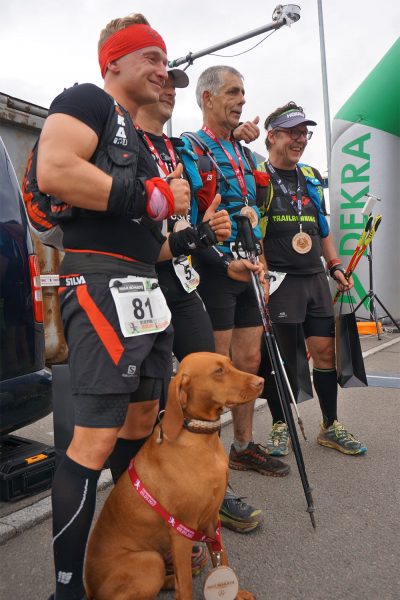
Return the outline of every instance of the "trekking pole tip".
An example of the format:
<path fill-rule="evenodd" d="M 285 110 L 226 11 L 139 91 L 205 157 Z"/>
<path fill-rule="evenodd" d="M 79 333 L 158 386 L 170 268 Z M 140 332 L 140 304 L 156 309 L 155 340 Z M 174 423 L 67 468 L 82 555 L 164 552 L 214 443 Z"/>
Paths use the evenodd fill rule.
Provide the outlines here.
<path fill-rule="evenodd" d="M 304 440 L 307 440 L 307 436 L 306 436 L 303 422 L 301 418 L 299 416 L 298 418 L 298 424 L 302 433 Z"/>

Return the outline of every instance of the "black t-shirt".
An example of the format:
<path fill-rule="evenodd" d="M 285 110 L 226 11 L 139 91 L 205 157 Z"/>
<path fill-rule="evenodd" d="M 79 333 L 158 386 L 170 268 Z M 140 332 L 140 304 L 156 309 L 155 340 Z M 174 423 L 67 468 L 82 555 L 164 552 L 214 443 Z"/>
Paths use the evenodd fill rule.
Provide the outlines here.
<path fill-rule="evenodd" d="M 119 259 L 125 257 L 149 264 L 155 264 L 160 251 L 160 243 L 151 232 L 142 225 L 139 220 L 133 220 L 126 217 L 111 215 L 106 212 L 101 212 L 81 210 L 78 217 L 62 225 L 64 236 L 63 240 L 65 249 L 104 252 Z M 100 139 L 106 125 L 114 99 L 103 90 L 92 84 L 82 84 L 68 89 L 61 93 L 52 103 L 48 114 L 61 113 L 75 117 L 90 127 Z M 140 137 L 139 138 L 139 157 L 136 178 L 142 178 L 137 188 L 143 189 L 143 180 L 158 176 L 158 170 Z"/>
<path fill-rule="evenodd" d="M 300 170 L 300 181 L 302 204 L 301 216 L 302 230 L 310 235 L 312 240 L 312 248 L 307 254 L 300 254 L 292 248 L 292 237 L 300 231 L 297 207 L 297 198 L 298 178 L 296 169 L 292 170 L 275 169 L 279 177 L 290 194 L 291 199 L 285 194 L 271 175 L 271 179 L 274 189 L 274 195 L 268 213 L 268 223 L 264 243 L 264 251 L 269 269 L 292 274 L 312 274 L 324 271 L 321 259 L 322 252 L 317 209 L 309 197 L 304 176 Z"/>

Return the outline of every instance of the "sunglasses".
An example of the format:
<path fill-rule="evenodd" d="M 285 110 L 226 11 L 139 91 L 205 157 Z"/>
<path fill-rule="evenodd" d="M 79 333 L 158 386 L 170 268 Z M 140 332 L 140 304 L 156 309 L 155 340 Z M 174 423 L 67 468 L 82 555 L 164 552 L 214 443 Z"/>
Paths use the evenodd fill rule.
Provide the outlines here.
<path fill-rule="evenodd" d="M 305 136 L 306 140 L 310 140 L 313 134 L 313 131 L 301 130 L 285 128 L 276 128 L 272 131 L 279 132 L 283 132 L 287 134 L 291 137 L 292 140 L 296 140 L 300 138 Z"/>

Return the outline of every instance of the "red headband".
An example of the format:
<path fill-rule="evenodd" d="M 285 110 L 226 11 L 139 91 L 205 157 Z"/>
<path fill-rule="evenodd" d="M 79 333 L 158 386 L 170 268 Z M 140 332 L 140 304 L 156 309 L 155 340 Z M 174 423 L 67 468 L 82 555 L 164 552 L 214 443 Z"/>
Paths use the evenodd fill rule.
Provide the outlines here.
<path fill-rule="evenodd" d="M 102 77 L 104 78 L 109 62 L 116 60 L 127 54 L 146 47 L 155 46 L 161 49 L 166 54 L 167 52 L 165 43 L 160 34 L 149 26 L 144 24 L 133 24 L 112 34 L 104 43 L 99 50 L 99 61 Z"/>

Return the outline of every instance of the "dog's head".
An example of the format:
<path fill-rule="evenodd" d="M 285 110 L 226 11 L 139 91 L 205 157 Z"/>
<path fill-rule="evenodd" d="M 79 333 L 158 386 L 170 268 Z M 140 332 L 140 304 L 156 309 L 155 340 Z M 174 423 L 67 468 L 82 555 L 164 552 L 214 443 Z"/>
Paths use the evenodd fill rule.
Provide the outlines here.
<path fill-rule="evenodd" d="M 176 439 L 182 427 L 185 417 L 203 420 L 217 420 L 225 407 L 229 408 L 233 406 L 246 403 L 257 398 L 263 387 L 264 380 L 260 377 L 240 371 L 233 367 L 231 360 L 225 356 L 213 353 L 200 352 L 188 355 L 181 363 L 177 374 L 170 383 L 165 414 L 162 422 L 164 434 L 171 440 Z"/>

